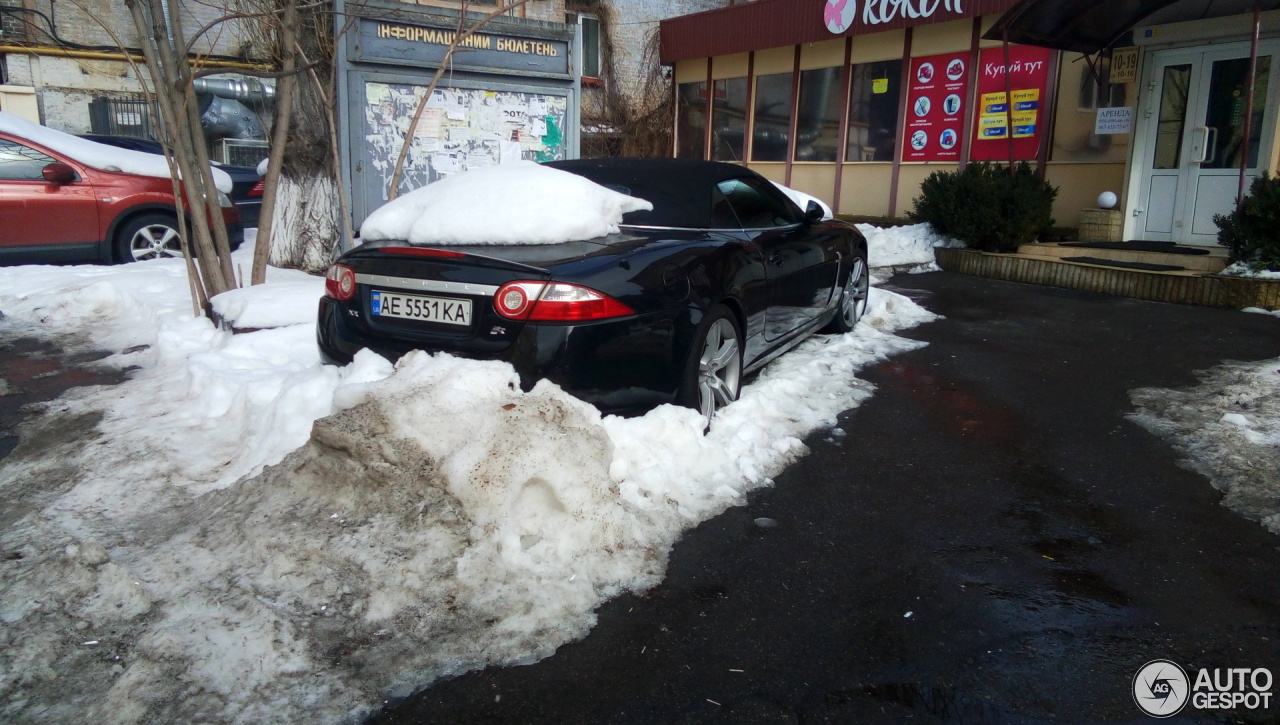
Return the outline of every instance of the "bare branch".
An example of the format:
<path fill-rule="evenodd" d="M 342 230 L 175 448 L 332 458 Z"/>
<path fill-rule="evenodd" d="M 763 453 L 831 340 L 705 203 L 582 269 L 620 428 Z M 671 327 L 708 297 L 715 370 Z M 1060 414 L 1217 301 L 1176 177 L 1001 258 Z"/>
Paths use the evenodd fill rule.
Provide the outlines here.
<path fill-rule="evenodd" d="M 251 274 L 251 285 L 263 284 L 265 280 L 279 179 L 291 121 L 295 81 L 294 68 L 296 57 L 290 48 L 295 44 L 294 36 L 297 19 L 296 7 L 293 0 L 286 0 L 283 17 L 280 26 L 281 44 L 285 50 L 282 62 L 284 74 L 279 85 L 271 147 L 265 178 L 261 212 Z"/>
<path fill-rule="evenodd" d="M 191 38 L 186 45 L 186 53 L 191 55 L 195 44 L 202 36 L 216 26 L 220 25 L 232 20 L 242 19 L 246 20 L 267 17 L 278 18 L 283 13 L 283 9 L 275 9 L 266 11 L 253 13 L 241 12 L 235 12 L 213 19 L 200 28 Z M 320 0 L 297 7 L 300 11 L 322 6 L 329 4 L 329 0 Z"/>
<path fill-rule="evenodd" d="M 397 159 L 388 191 L 388 201 L 397 199 L 404 163 L 414 138 L 414 134 L 427 103 L 449 65 L 452 57 L 459 45 L 485 25 L 498 16 L 525 5 L 530 0 L 519 0 L 509 5 L 501 5 L 496 9 L 487 13 L 468 27 L 463 28 L 468 7 L 464 0 L 459 11 L 459 31 L 455 33 L 445 52 L 431 81 L 419 102 L 408 128 Z"/>

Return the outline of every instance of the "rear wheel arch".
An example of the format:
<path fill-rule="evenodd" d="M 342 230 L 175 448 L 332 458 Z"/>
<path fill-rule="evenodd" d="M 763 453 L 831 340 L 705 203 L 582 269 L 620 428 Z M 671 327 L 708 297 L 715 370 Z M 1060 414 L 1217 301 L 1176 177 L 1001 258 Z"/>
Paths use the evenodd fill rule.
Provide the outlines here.
<path fill-rule="evenodd" d="M 117 214 L 109 226 L 103 243 L 111 260 L 120 263 L 127 262 L 132 260 L 118 257 L 117 238 L 122 228 L 143 214 L 159 212 L 169 213 L 176 221 L 177 211 L 174 206 L 156 203 L 131 207 Z"/>
<path fill-rule="evenodd" d="M 681 367 L 681 383 L 676 399 L 677 403 L 697 410 L 705 416 L 709 425 L 717 410 L 738 399 L 745 367 L 743 345 L 745 334 L 732 309 L 722 303 L 709 308 L 696 327 L 693 343 L 686 352 Z"/>

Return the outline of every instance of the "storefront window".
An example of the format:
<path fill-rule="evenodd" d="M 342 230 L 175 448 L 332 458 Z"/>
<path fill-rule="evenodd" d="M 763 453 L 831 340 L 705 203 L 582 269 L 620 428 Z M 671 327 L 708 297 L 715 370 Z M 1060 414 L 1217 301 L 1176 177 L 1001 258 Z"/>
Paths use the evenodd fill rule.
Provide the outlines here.
<path fill-rule="evenodd" d="M 678 89 L 677 129 L 678 139 L 677 157 L 681 158 L 704 159 L 704 152 L 706 121 L 706 103 L 707 83 L 703 81 L 679 84 Z"/>
<path fill-rule="evenodd" d="M 742 161 L 744 157 L 745 126 L 748 78 L 734 78 L 714 81 L 712 128 L 713 138 L 713 159 L 725 161 Z"/>
<path fill-rule="evenodd" d="M 1190 64 L 1166 66 L 1164 70 L 1153 169 L 1179 169 L 1184 127 L 1186 119 L 1191 68 Z"/>
<path fill-rule="evenodd" d="M 832 67 L 801 72 L 795 157 L 796 161 L 812 161 L 835 162 L 838 156 L 840 117 L 843 99 L 841 86 L 842 68 Z"/>
<path fill-rule="evenodd" d="M 876 161 L 892 161 L 896 150 L 898 117 L 900 108 L 902 60 L 893 60 L 852 66 L 848 136 L 845 160 L 849 162 Z"/>
<path fill-rule="evenodd" d="M 790 123 L 790 111 L 792 104 L 792 73 L 757 76 L 756 83 L 756 92 L 753 112 L 754 117 L 751 161 L 786 161 Z"/>
<path fill-rule="evenodd" d="M 1245 58 L 1214 61 L 1209 89 L 1209 102 L 1204 126 L 1211 130 L 1208 141 L 1209 145 L 1202 168 L 1211 169 L 1238 168 L 1242 159 L 1249 66 L 1249 60 Z M 1255 96 L 1250 131 L 1248 168 L 1257 168 L 1260 148 L 1262 144 L 1262 129 L 1267 102 L 1267 91 L 1270 80 L 1270 56 L 1262 56 L 1257 59 L 1257 71 L 1255 81 Z"/>

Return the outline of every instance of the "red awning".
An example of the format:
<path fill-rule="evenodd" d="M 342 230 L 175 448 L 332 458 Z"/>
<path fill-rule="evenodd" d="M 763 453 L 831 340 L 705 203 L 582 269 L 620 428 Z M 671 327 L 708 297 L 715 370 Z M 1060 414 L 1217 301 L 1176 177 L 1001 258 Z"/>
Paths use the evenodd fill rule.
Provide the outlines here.
<path fill-rule="evenodd" d="M 710 57 L 820 41 L 838 37 L 865 34 L 992 14 L 1001 13 L 1016 4 L 1017 0 L 902 0 L 896 3 L 873 0 L 758 0 L 751 2 L 661 21 L 661 62 L 667 64 L 682 60 Z M 841 32 L 834 32 L 826 26 L 830 19 L 838 27 L 848 24 Z"/>

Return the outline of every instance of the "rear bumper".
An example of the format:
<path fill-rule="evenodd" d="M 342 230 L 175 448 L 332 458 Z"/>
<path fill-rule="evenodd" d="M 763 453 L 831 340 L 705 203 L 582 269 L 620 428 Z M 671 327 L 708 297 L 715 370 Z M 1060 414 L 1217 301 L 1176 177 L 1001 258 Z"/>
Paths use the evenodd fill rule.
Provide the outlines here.
<path fill-rule="evenodd" d="M 349 319 L 346 306 L 328 297 L 321 297 L 318 313 L 317 340 L 322 359 L 329 364 L 346 365 L 360 349 L 369 349 L 394 362 L 413 349 L 449 353 L 463 357 L 502 360 L 511 363 L 519 375 L 523 389 L 528 390 L 541 379 L 548 379 L 573 395 L 611 413 L 642 412 L 660 404 L 675 402 L 685 355 L 677 343 L 685 312 L 670 311 L 582 325 L 539 325 L 526 323 L 509 347 L 488 355 L 446 347 L 426 348 L 420 344 L 389 336 L 369 334 L 360 324 Z"/>

